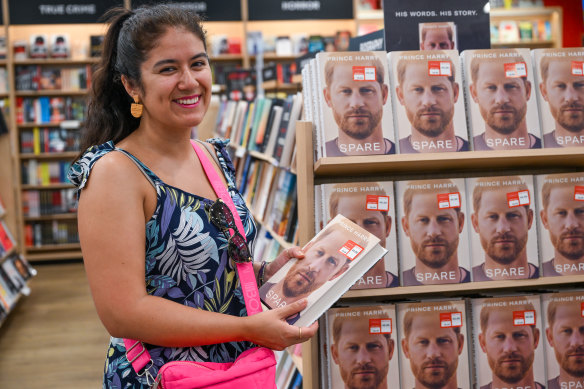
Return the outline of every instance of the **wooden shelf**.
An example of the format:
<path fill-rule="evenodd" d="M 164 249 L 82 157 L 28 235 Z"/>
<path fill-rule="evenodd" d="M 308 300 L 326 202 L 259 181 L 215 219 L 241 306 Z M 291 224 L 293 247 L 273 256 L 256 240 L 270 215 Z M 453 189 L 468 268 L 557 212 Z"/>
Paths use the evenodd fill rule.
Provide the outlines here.
<path fill-rule="evenodd" d="M 16 124 L 19 129 L 31 129 L 37 127 L 59 127 L 61 126 L 61 122 L 47 122 L 45 123 L 18 123 Z"/>
<path fill-rule="evenodd" d="M 28 58 L 30 59 L 14 59 L 14 66 L 23 65 L 75 65 L 98 64 L 100 57 L 91 57 L 89 58 L 78 59 L 64 58 L 60 59 L 56 58 L 36 59 Z"/>
<path fill-rule="evenodd" d="M 69 251 L 71 252 L 64 251 L 60 251 L 48 253 L 33 253 L 27 252 L 26 258 L 29 262 L 35 262 L 57 260 L 83 259 L 82 253 L 79 249 L 75 251 Z"/>
<path fill-rule="evenodd" d="M 584 168 L 584 148 L 573 148 L 540 149 L 493 151 L 473 151 L 452 153 L 412 154 L 360 156 L 322 158 L 315 163 L 314 173 L 316 177 L 341 177 L 349 175 L 368 175 L 393 173 L 400 175 L 408 175 L 424 173 L 439 173 L 496 172 L 501 169 L 528 170 L 543 169 L 552 167 L 559 168 Z"/>
<path fill-rule="evenodd" d="M 20 158 L 24 160 L 31 159 L 72 159 L 79 154 L 76 152 L 46 152 L 48 153 L 32 154 L 33 153 L 20 154 Z"/>
<path fill-rule="evenodd" d="M 68 183 L 52 183 L 54 184 L 42 185 L 29 185 L 25 184 L 21 185 L 21 189 L 24 190 L 45 190 L 66 189 L 71 189 L 76 187 L 72 184 Z"/>
<path fill-rule="evenodd" d="M 532 48 L 530 49 L 537 48 L 553 48 L 557 43 L 553 40 L 524 40 L 519 42 L 491 42 L 491 47 L 494 48 Z"/>
<path fill-rule="evenodd" d="M 345 293 L 342 298 L 344 300 L 364 298 L 402 298 L 405 296 L 436 296 L 437 294 L 441 296 L 454 295 L 459 296 L 463 294 L 467 294 L 481 292 L 504 291 L 514 291 L 522 289 L 540 289 L 543 287 L 552 287 L 560 285 L 573 286 L 584 286 L 584 275 L 570 275 L 572 276 L 548 277 L 543 277 L 535 279 L 474 282 L 459 284 L 426 285 L 376 289 L 351 290 Z"/>
<path fill-rule="evenodd" d="M 301 84 L 293 83 L 281 83 L 276 80 L 270 80 L 262 83 L 263 90 L 267 90 L 272 91 L 272 90 L 289 92 L 295 92 L 301 90 Z"/>
<path fill-rule="evenodd" d="M 26 215 L 23 217 L 25 222 L 41 221 L 64 220 L 75 220 L 77 217 L 77 213 L 64 213 L 60 214 L 53 214 L 37 216 L 26 216 Z"/>
<path fill-rule="evenodd" d="M 86 96 L 89 91 L 85 89 L 80 90 L 53 90 L 25 91 L 23 90 L 15 91 L 15 96 L 20 97 L 34 97 L 57 96 Z"/>
<path fill-rule="evenodd" d="M 211 56 L 210 59 L 211 62 L 224 62 L 237 61 L 241 61 L 243 58 L 242 54 L 220 54 L 222 55 L 215 56 Z"/>
<path fill-rule="evenodd" d="M 522 7 L 520 8 L 512 8 L 508 9 L 504 8 L 492 8 L 490 11 L 490 16 L 493 17 L 517 18 L 524 17 L 530 17 L 546 15 L 547 16 L 551 15 L 558 10 L 552 7 Z"/>
<path fill-rule="evenodd" d="M 49 252 L 53 251 L 80 250 L 80 243 L 67 243 L 65 244 L 56 244 L 48 245 L 34 246 L 30 246 L 26 247 L 27 257 L 28 259 L 32 253 L 40 253 Z"/>
<path fill-rule="evenodd" d="M 255 215 L 253 215 L 256 222 L 262 225 L 279 244 L 285 249 L 295 246 L 293 243 L 287 241 L 281 236 L 276 233 L 271 227 L 264 223 L 262 219 Z"/>

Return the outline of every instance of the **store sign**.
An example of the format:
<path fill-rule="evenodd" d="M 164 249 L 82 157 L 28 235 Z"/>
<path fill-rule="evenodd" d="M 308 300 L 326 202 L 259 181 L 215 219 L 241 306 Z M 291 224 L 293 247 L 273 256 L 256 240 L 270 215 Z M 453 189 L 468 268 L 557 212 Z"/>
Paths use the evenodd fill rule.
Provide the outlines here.
<path fill-rule="evenodd" d="M 353 0 L 248 0 L 248 6 L 249 20 L 290 20 L 313 19 L 353 19 Z"/>
<path fill-rule="evenodd" d="M 196 12 L 204 16 L 206 21 L 242 21 L 241 10 L 241 0 L 224 0 L 218 1 L 209 0 L 203 1 L 173 0 L 174 3 L 182 3 L 187 4 L 195 9 Z M 144 4 L 151 4 L 152 0 L 132 0 L 131 2 L 133 9 Z"/>
<path fill-rule="evenodd" d="M 73 24 L 96 23 L 102 22 L 101 18 L 108 9 L 115 6 L 123 6 L 123 0 L 70 0 L 66 1 L 52 0 L 29 0 L 25 1 L 9 0 L 9 12 L 10 24 L 18 25 L 27 24 Z"/>

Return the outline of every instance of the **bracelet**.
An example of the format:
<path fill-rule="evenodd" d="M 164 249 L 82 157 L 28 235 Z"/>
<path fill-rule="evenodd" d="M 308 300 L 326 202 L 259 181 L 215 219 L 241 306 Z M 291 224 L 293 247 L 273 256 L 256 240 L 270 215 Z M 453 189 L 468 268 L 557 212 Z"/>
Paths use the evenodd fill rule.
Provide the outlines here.
<path fill-rule="evenodd" d="M 259 288 L 262 284 L 263 286 L 264 280 L 265 270 L 267 263 L 266 261 L 262 261 L 260 268 L 258 272 L 258 286 Z"/>

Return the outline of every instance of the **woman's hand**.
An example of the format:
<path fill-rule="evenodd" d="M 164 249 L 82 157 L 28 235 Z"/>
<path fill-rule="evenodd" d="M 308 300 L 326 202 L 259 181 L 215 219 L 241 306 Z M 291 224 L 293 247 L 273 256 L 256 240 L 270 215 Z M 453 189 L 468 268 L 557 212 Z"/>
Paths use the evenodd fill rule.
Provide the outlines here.
<path fill-rule="evenodd" d="M 264 280 L 267 280 L 271 277 L 286 263 L 292 258 L 296 258 L 300 259 L 304 258 L 304 253 L 301 248 L 297 246 L 294 246 L 282 251 L 275 259 L 266 266 L 265 271 Z"/>
<path fill-rule="evenodd" d="M 247 317 L 247 340 L 259 345 L 276 350 L 282 350 L 291 345 L 303 342 L 311 338 L 315 334 L 318 329 L 318 321 L 307 327 L 299 327 L 291 325 L 286 322 L 286 318 L 299 312 L 305 308 L 307 304 L 307 299 L 302 299 L 291 304 L 278 308 Z"/>

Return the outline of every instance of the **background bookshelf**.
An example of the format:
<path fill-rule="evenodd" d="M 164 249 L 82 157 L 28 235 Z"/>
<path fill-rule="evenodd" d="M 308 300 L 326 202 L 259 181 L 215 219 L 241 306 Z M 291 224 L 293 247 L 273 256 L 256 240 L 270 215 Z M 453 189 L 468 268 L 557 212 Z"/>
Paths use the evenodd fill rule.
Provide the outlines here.
<path fill-rule="evenodd" d="M 362 181 L 365 176 L 374 179 L 382 176 L 386 180 L 397 180 L 429 174 L 433 176 L 471 176 L 477 174 L 499 175 L 508 173 L 538 174 L 550 172 L 583 170 L 584 166 L 581 149 L 577 148 L 476 152 L 462 152 L 455 155 L 433 154 L 323 158 L 313 163 L 312 122 L 298 122 L 297 127 L 297 170 L 298 180 L 299 244 L 306 244 L 314 234 L 314 216 L 315 212 L 314 187 L 315 183 L 329 182 L 342 177 L 358 176 Z M 522 280 L 496 281 L 446 285 L 427 285 L 365 290 L 350 290 L 342 297 L 341 301 L 377 302 L 398 300 L 406 295 L 421 298 L 430 298 L 439 296 L 463 296 L 479 292 L 506 291 L 535 291 L 564 286 L 568 287 L 583 286 L 584 282 L 581 276 L 564 276 Z M 313 339 L 303 345 L 302 356 L 304 378 L 303 388 L 318 388 L 323 367 L 319 367 L 319 339 Z"/>

